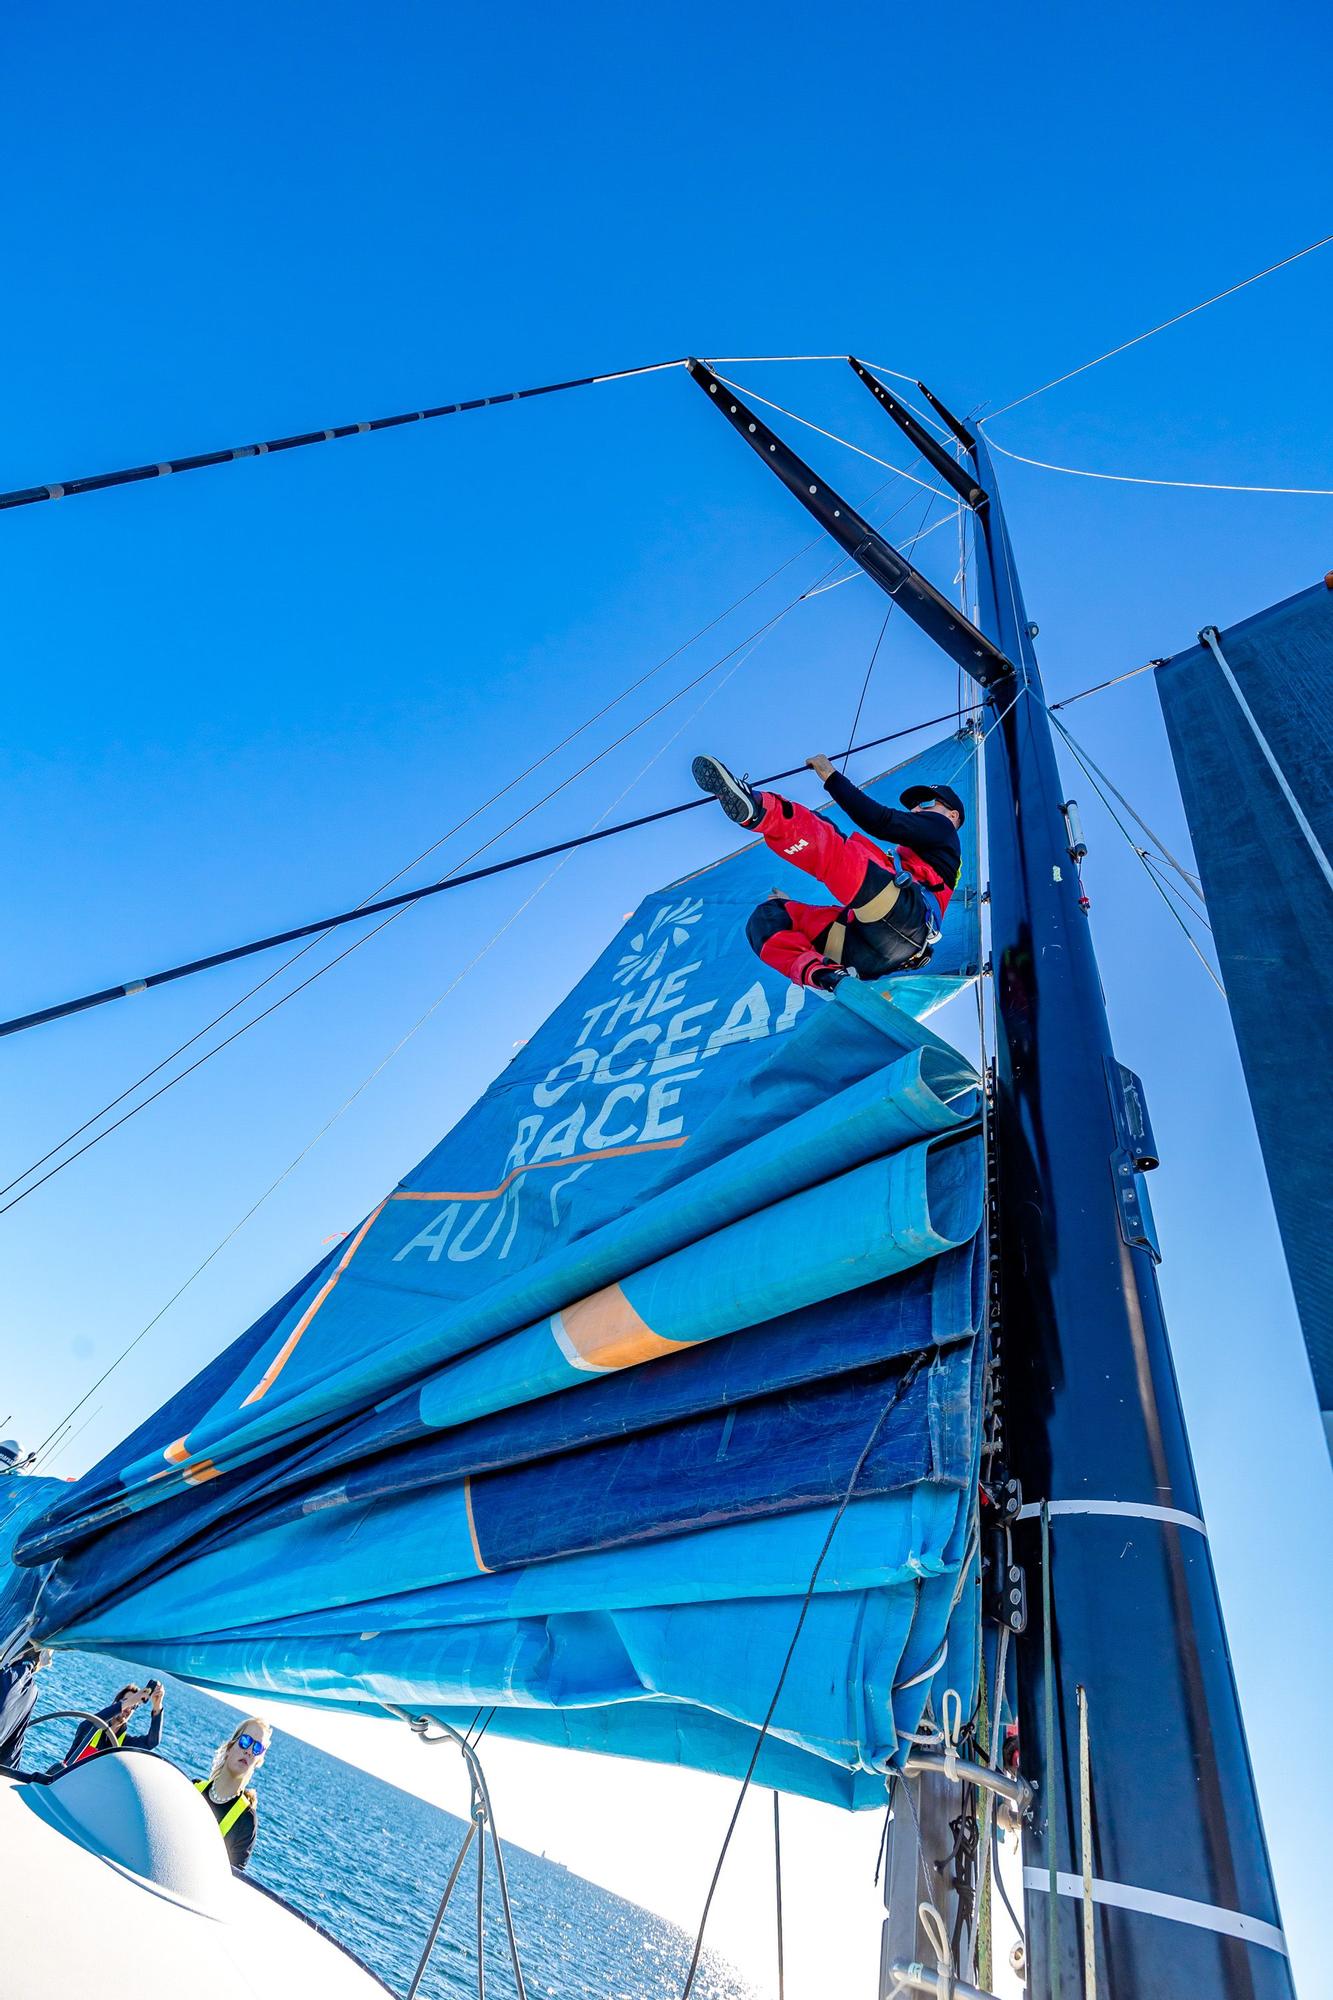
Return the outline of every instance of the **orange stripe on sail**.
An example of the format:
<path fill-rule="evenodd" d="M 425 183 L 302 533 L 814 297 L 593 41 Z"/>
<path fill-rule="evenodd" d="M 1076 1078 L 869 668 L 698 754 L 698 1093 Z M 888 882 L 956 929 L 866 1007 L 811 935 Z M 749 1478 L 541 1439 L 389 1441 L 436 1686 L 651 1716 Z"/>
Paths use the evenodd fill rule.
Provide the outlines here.
<path fill-rule="evenodd" d="M 472 1502 L 472 1480 L 468 1476 L 464 1481 L 464 1495 L 467 1523 L 473 1556 L 479 1571 L 486 1574 L 492 1573 L 481 1555 Z"/>
<path fill-rule="evenodd" d="M 182 1462 L 190 1456 L 187 1436 L 183 1436 L 166 1447 L 163 1453 L 163 1457 L 175 1465 Z"/>
<path fill-rule="evenodd" d="M 382 1201 L 359 1228 L 330 1277 L 326 1280 L 253 1389 L 243 1398 L 241 1408 L 256 1402 L 266 1394 L 281 1373 L 313 1319 L 332 1292 L 385 1205 Z"/>
<path fill-rule="evenodd" d="M 185 1467 L 182 1478 L 189 1484 L 201 1484 L 222 1475 L 211 1459 L 205 1458 L 193 1465 Z"/>
<path fill-rule="evenodd" d="M 561 1311 L 557 1316 L 566 1338 L 585 1365 L 601 1370 L 616 1370 L 676 1352 L 694 1343 L 664 1339 L 648 1326 L 617 1283 L 601 1289 Z"/>
<path fill-rule="evenodd" d="M 504 1193 L 514 1180 L 528 1172 L 670 1149 L 678 1148 L 686 1144 L 686 1136 L 653 1141 L 615 1148 L 608 1148 L 536 1162 L 514 1168 L 496 1188 L 478 1191 L 396 1191 L 391 1200 L 448 1201 L 479 1201 L 493 1199 Z"/>

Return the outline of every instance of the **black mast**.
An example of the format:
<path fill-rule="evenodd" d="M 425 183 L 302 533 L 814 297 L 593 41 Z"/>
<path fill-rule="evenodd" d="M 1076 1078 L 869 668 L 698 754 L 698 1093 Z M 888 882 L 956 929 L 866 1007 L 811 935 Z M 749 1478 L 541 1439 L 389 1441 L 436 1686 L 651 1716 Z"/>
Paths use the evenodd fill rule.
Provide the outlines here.
<path fill-rule="evenodd" d="M 1116 1063 L 1092 940 L 1069 854 L 1052 733 L 989 452 L 979 435 L 973 456 L 990 505 L 976 517 L 980 623 L 1013 661 L 1024 693 L 986 742 L 992 956 L 997 1039 L 996 1119 L 1006 1442 L 1027 1503 L 1016 1536 L 1030 1580 L 1040 1585 L 1043 1543 L 1049 1547 L 1050 1640 L 1038 1611 L 1043 1589 L 1028 1590 L 1033 1614 L 1017 1648 L 1023 1769 L 1040 1784 L 1034 1823 L 1025 1835 L 1025 1906 L 1031 1994 L 1079 1996 L 1083 1990 L 1083 1804 L 1079 1768 L 1079 1688 L 1085 1692 L 1091 1767 L 1091 1867 L 1100 1991 L 1169 2000 L 1291 2000 L 1294 1992 L 1156 1277 L 1151 1225 L 1137 1163 L 1152 1156 L 1137 1082 Z"/>
<path fill-rule="evenodd" d="M 1091 1990 L 1084 1961 L 1085 1916 L 1095 1941 L 1097 1992 L 1126 2000 L 1295 2000 L 1156 1278 L 1155 1247 L 1141 1170 L 1155 1163 L 1138 1081 L 1115 1060 L 1095 955 L 1070 856 L 1050 722 L 986 444 L 924 392 L 976 465 L 976 548 L 981 629 L 894 583 L 882 540 L 809 470 L 703 365 L 690 362 L 691 373 L 736 429 L 855 560 L 981 684 L 986 702 L 991 924 L 997 1039 L 995 1121 L 1006 1446 L 1027 1501 L 1016 1534 L 1033 1611 L 1018 1651 L 1021 1763 L 1037 1794 L 1024 1839 L 1028 1981 L 1033 2000 L 1080 2000 Z M 1080 1713 L 1089 1743 L 1089 1785 L 1080 1779 Z M 1085 1853 L 1092 1905 L 1085 1910 Z"/>

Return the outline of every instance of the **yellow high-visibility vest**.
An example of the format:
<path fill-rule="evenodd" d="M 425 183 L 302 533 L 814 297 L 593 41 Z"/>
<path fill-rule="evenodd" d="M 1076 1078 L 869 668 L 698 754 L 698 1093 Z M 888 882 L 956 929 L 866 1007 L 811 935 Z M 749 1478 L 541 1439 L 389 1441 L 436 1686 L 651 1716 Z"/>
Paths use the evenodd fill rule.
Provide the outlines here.
<path fill-rule="evenodd" d="M 252 1810 L 251 1802 L 243 1791 L 228 1810 L 218 1821 L 219 1834 L 224 1837 L 237 1824 L 244 1812 Z M 207 1778 L 196 1782 L 194 1788 L 202 1794 L 206 1792 L 212 1780 Z"/>
<path fill-rule="evenodd" d="M 93 1734 L 79 1755 L 75 1762 L 81 1761 L 95 1752 L 102 1739 L 105 1730 L 99 1728 Z M 125 1741 L 127 1731 L 123 1730 L 113 1739 L 117 1748 L 122 1747 Z"/>

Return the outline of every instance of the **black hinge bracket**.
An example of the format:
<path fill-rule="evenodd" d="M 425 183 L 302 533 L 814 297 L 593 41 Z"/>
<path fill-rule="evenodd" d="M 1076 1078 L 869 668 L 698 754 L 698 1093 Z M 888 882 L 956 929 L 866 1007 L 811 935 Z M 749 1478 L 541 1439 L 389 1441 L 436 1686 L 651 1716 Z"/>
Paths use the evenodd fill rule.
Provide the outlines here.
<path fill-rule="evenodd" d="M 686 364 L 688 371 L 735 429 L 841 548 L 953 661 L 984 687 L 990 688 L 1013 677 L 1013 663 L 832 488 L 828 486 L 704 363 L 691 357 Z"/>
<path fill-rule="evenodd" d="M 933 393 L 924 383 L 918 381 L 917 387 L 958 441 L 969 451 L 975 452 L 976 440 L 966 428 Z"/>
<path fill-rule="evenodd" d="M 854 357 L 848 356 L 849 364 L 859 379 L 931 467 L 969 506 L 978 511 L 988 504 L 988 496 L 972 473 L 953 459 L 893 394 L 867 367 Z"/>

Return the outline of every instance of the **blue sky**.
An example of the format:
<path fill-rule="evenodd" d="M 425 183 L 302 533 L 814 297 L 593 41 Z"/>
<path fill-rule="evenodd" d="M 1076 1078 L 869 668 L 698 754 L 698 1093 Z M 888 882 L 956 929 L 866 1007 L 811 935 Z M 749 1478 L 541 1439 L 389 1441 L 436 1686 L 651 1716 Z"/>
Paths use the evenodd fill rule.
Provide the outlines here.
<path fill-rule="evenodd" d="M 840 18 L 800 7 L 496 9 L 393 4 L 30 12 L 8 25 L 3 138 L 12 197 L 0 222 L 5 277 L 3 485 L 18 485 L 677 354 L 858 353 L 920 374 L 957 406 L 999 405 L 1333 228 L 1326 143 L 1325 24 L 1313 6 L 906 11 Z M 4 780 L 9 855 L 7 1012 L 131 975 L 362 896 L 809 540 L 805 522 L 677 372 L 6 516 Z M 1293 1949 L 1315 1950 L 1316 1800 L 1288 1782 L 1287 1714 L 1328 1704 L 1327 1465 L 1225 1009 L 1076 773 L 1092 850 L 1086 875 L 1120 1055 L 1144 1075 L 1165 1162 L 1154 1183 L 1172 1333 Z M 406 918 L 0 1221 L 13 1428 L 43 1434 L 542 882 L 540 873 L 460 893 Z M 570 861 L 93 1400 L 96 1416 L 54 1469 L 78 1472 L 281 1291 L 431 1144 L 557 1000 L 645 888 L 726 846 L 707 814 Z M 1001 463 L 1005 494 L 1049 690 L 1060 694 L 1138 664 L 1311 583 L 1333 564 L 1333 502 L 1095 484 Z M 995 439 L 1038 458 L 1153 477 L 1333 485 L 1326 375 L 1333 247 L 996 421 Z M 495 851 L 682 797 L 692 750 L 705 744 L 763 771 L 844 741 L 882 609 L 858 582 L 797 609 L 728 680 L 725 667 L 565 790 Z M 6 1049 L 5 1180 L 259 977 L 243 967 L 29 1036 Z M 1155 696 L 1148 677 L 1073 709 L 1068 723 L 1173 845 L 1186 837 Z M 887 458 L 903 454 L 843 366 L 737 367 L 737 378 Z M 590 754 L 766 619 L 827 565 L 815 549 L 581 740 Z M 897 621 L 867 698 L 867 735 L 948 707 L 954 677 Z M 915 527 L 921 498 L 867 461 L 786 425 L 851 496 Z M 452 865 L 511 816 L 496 808 L 438 854 Z M 949 584 L 952 531 L 922 544 L 922 565 Z"/>

